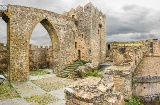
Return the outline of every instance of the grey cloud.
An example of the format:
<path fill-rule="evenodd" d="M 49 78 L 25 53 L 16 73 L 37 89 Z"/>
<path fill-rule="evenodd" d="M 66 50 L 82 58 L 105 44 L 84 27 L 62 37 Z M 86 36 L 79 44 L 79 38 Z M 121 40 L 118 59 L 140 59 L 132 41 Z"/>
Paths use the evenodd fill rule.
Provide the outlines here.
<path fill-rule="evenodd" d="M 136 34 L 132 36 L 131 35 L 131 39 L 139 40 L 140 39 L 150 39 L 157 38 L 154 34 L 148 33 L 143 33 L 141 34 Z"/>
<path fill-rule="evenodd" d="M 107 16 L 107 41 L 132 41 L 136 40 L 147 39 L 160 38 L 160 35 L 156 33 L 160 33 L 159 27 L 160 25 L 160 11 L 156 11 L 151 9 L 146 8 L 137 6 L 135 5 L 127 5 L 122 8 L 123 11 L 121 12 L 115 13 L 117 12 L 110 12 Z M 123 35 L 125 39 L 122 39 L 122 37 Z M 128 34 L 129 36 L 129 37 L 127 36 Z M 139 34 L 136 34 L 137 33 Z"/>
<path fill-rule="evenodd" d="M 118 13 L 113 14 L 108 14 L 107 17 L 107 35 L 121 34 L 134 33 L 134 32 L 141 33 L 147 32 L 151 31 L 152 27 L 154 27 L 154 24 L 152 23 L 156 22 L 150 18 L 148 18 L 148 14 L 149 16 L 152 12 L 156 12 L 154 11 L 152 11 L 145 8 L 132 5 L 130 6 L 124 6 L 123 9 L 125 11 Z"/>
<path fill-rule="evenodd" d="M 99 10 L 103 11 L 103 13 L 106 13 L 107 19 L 107 41 L 129 41 L 136 40 L 144 38 L 151 38 L 158 37 L 159 39 L 159 34 L 155 34 L 151 32 L 160 33 L 159 27 L 160 25 L 160 11 L 156 11 L 151 9 L 142 7 L 135 5 L 127 5 L 123 6 L 119 12 L 113 11 L 115 10 L 111 10 L 104 4 L 107 3 L 106 0 L 102 0 L 98 1 L 96 0 L 92 0 L 94 6 L 98 7 Z M 75 8 L 79 6 L 79 5 L 83 6 L 89 2 L 92 1 L 90 0 L 81 1 L 79 0 L 47 0 L 43 1 L 37 0 L 2 0 L 0 3 L 3 5 L 12 4 L 26 6 L 31 7 L 48 10 L 51 11 L 58 13 L 63 13 L 64 11 L 68 11 L 72 8 Z M 48 34 L 44 28 L 38 25 L 32 34 L 31 42 L 38 44 L 39 42 L 42 43 L 46 43 L 43 41 L 50 40 Z M 6 29 L 5 25 L 3 26 L 4 23 L 1 24 L 1 18 L 0 20 L 0 42 L 6 40 Z M 139 37 L 138 34 L 136 37 L 135 33 L 140 33 Z M 3 27 L 1 27 L 2 24 Z"/>

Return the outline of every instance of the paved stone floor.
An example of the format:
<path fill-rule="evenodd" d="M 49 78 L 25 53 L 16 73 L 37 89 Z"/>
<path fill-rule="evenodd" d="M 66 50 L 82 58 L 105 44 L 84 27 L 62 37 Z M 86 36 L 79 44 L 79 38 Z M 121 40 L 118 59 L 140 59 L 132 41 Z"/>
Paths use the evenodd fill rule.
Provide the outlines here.
<path fill-rule="evenodd" d="M 0 101 L 0 105 L 35 105 L 34 103 L 30 103 L 25 100 L 24 98 L 25 98 L 37 95 L 42 95 L 46 93 L 47 93 L 59 99 L 60 100 L 47 104 L 50 105 L 65 105 L 65 100 L 64 91 L 65 87 L 60 88 L 56 90 L 49 91 L 49 92 L 44 90 L 39 86 L 38 86 L 32 82 L 32 80 L 35 81 L 42 81 L 43 83 L 42 79 L 48 80 L 45 82 L 51 81 L 49 80 L 59 79 L 59 81 L 63 82 L 64 80 L 64 79 L 56 77 L 55 74 L 51 73 L 52 74 L 47 74 L 43 76 L 30 76 L 30 80 L 27 82 L 20 82 L 12 83 L 13 86 L 16 90 L 21 96 L 22 98 L 15 99 L 1 100 Z M 70 85 L 72 81 L 73 83 L 73 80 L 68 80 L 69 85 Z M 51 72 L 51 70 L 46 70 L 49 71 Z M 44 84 L 45 86 L 45 83 Z M 56 86 L 56 83 L 55 84 Z"/>
<path fill-rule="evenodd" d="M 0 100 L 0 105 L 39 105 L 39 104 L 31 102 L 27 102 L 25 99 L 25 98 L 29 98 L 33 96 L 43 96 L 44 94 L 48 94 L 58 99 L 59 100 L 51 102 L 47 105 L 65 105 L 65 98 L 64 89 L 68 86 L 76 84 L 79 84 L 79 82 L 83 82 L 90 81 L 89 83 L 94 83 L 96 84 L 101 78 L 90 77 L 85 79 L 79 79 L 75 81 L 75 80 L 68 79 L 56 77 L 56 75 L 52 73 L 51 74 L 47 74 L 42 76 L 30 76 L 30 80 L 27 82 L 18 82 L 12 83 L 13 86 L 19 94 L 20 94 L 21 98 L 10 99 L 6 100 Z M 46 70 L 49 71 L 51 72 L 51 70 Z"/>
<path fill-rule="evenodd" d="M 160 76 L 160 57 L 147 57 L 143 60 L 145 61 L 143 62 L 141 70 L 139 70 L 139 73 L 138 71 L 137 76 Z"/>

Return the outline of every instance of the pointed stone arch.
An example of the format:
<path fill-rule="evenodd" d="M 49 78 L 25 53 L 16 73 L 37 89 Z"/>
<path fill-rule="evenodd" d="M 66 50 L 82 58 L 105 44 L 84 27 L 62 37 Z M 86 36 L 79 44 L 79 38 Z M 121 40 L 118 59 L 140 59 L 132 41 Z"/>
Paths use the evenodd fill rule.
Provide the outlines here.
<path fill-rule="evenodd" d="M 52 65 L 53 63 L 53 72 L 57 73 L 59 71 L 60 59 L 59 61 L 60 55 L 60 45 L 58 36 L 55 28 L 53 24 L 53 23 L 50 22 L 48 18 L 47 20 L 46 18 L 44 19 L 40 19 L 40 21 L 35 22 L 35 24 L 29 33 L 29 38 L 28 36 L 29 40 L 28 38 L 28 43 L 27 45 L 29 46 L 30 41 L 32 34 L 34 30 L 39 23 L 43 24 L 42 25 L 47 31 L 50 37 L 52 45 L 52 55 L 53 53 L 52 58 L 53 56 L 52 60 L 53 59 Z M 27 46 L 28 52 L 29 55 L 29 47 L 28 48 Z"/>

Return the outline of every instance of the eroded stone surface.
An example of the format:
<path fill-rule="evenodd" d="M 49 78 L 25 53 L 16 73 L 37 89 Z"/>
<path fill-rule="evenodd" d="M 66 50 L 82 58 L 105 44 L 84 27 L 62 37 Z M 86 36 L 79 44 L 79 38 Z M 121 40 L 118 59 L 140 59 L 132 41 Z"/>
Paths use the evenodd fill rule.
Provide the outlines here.
<path fill-rule="evenodd" d="M 96 8 L 90 3 L 82 7 L 77 7 L 76 9 L 72 9 L 68 12 L 65 12 L 63 15 L 48 11 L 34 8 L 15 5 L 8 5 L 7 12 L 4 12 L 5 20 L 8 24 L 7 28 L 8 32 L 7 36 L 9 40 L 7 41 L 8 45 L 8 51 L 10 55 L 9 58 L 8 68 L 9 74 L 9 79 L 12 83 L 12 81 L 27 81 L 29 77 L 29 50 L 30 46 L 29 44 L 32 32 L 38 23 L 41 23 L 47 31 L 51 39 L 52 45 L 52 67 L 54 72 L 57 73 L 64 69 L 67 65 L 71 64 L 75 60 L 79 59 L 92 62 L 96 68 L 100 63 L 105 62 L 106 50 L 106 16 L 100 11 Z"/>
<path fill-rule="evenodd" d="M 108 75 L 108 76 L 106 75 L 103 79 L 98 82 L 93 83 L 93 82 L 85 80 L 85 82 L 80 82 L 80 83 L 73 86 L 65 89 L 65 95 L 67 100 L 66 101 L 66 105 L 124 105 L 123 95 L 122 97 L 120 93 L 114 91 L 114 88 L 113 77 Z"/>

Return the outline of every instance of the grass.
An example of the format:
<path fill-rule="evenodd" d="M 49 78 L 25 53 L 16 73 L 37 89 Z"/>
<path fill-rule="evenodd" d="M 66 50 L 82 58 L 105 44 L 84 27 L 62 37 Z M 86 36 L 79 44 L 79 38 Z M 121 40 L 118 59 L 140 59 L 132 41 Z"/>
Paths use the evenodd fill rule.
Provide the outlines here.
<path fill-rule="evenodd" d="M 93 77 L 96 77 L 100 78 L 104 76 L 103 75 L 98 73 L 102 70 L 95 70 L 93 71 L 88 71 L 86 75 L 84 76 L 87 77 L 91 77 L 89 76 Z"/>
<path fill-rule="evenodd" d="M 0 85 L 0 100 L 7 99 L 17 98 L 21 98 L 21 97 L 14 88 L 11 84 L 10 82 L 6 82 Z"/>
<path fill-rule="evenodd" d="M 134 96 L 133 95 L 132 99 L 130 99 L 127 103 L 126 101 L 125 105 L 144 105 L 142 100 Z"/>
<path fill-rule="evenodd" d="M 32 104 L 46 105 L 48 104 L 56 101 L 59 100 L 59 99 L 49 94 L 45 93 L 46 94 L 40 95 L 32 96 L 28 98 L 26 98 L 24 99 L 28 102 L 34 103 Z"/>
<path fill-rule="evenodd" d="M 32 76 L 36 76 L 43 75 L 50 74 L 50 72 L 42 70 L 36 70 L 34 71 L 30 71 L 30 75 Z"/>

